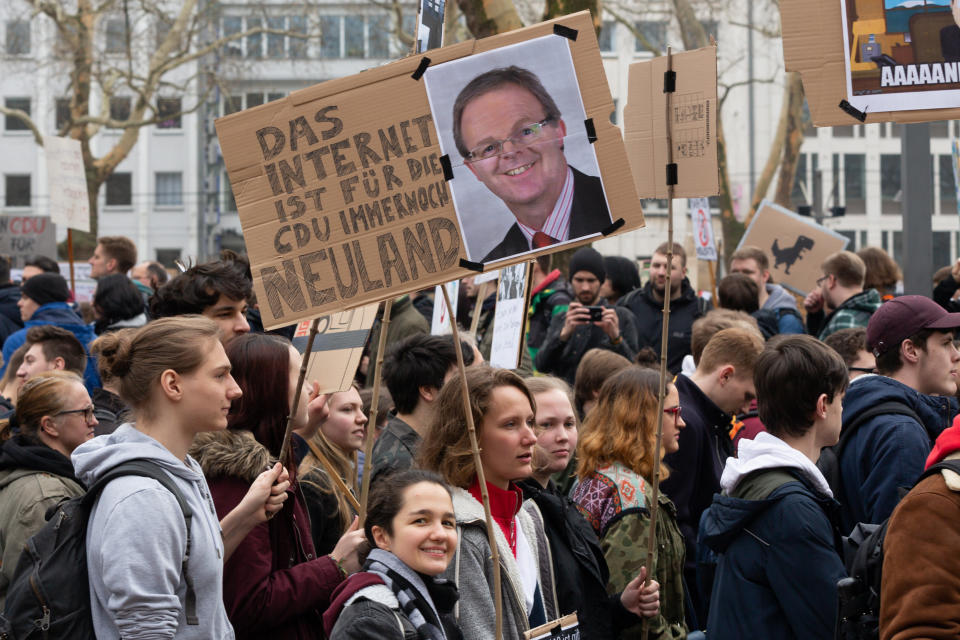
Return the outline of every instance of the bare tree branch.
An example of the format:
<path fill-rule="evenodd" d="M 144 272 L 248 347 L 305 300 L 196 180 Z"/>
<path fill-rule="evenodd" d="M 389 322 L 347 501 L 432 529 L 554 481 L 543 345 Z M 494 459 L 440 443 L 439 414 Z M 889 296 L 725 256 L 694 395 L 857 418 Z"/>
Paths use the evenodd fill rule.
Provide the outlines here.
<path fill-rule="evenodd" d="M 0 113 L 8 117 L 15 117 L 24 123 L 30 130 L 38 146 L 43 146 L 43 136 L 33 119 L 25 111 L 18 109 L 13 109 L 0 105 Z"/>

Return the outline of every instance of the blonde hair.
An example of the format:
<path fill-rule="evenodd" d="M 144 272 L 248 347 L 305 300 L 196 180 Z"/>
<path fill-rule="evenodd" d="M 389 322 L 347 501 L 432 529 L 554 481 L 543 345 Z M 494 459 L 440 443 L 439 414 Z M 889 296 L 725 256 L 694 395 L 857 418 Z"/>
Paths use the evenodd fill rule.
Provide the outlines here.
<path fill-rule="evenodd" d="M 53 416 L 66 409 L 67 388 L 72 384 L 83 386 L 83 381 L 76 373 L 64 370 L 55 370 L 41 373 L 25 381 L 21 387 L 14 419 L 22 435 L 33 441 L 38 442 L 42 417 Z M 0 421 L 0 440 L 7 440 L 12 434 L 12 419 Z"/>
<path fill-rule="evenodd" d="M 712 337 L 703 349 L 697 368 L 706 372 L 711 372 L 724 365 L 731 365 L 735 367 L 736 376 L 752 375 L 756 362 L 764 348 L 764 342 L 761 335 L 757 332 L 737 327 L 732 327 L 720 331 Z"/>
<path fill-rule="evenodd" d="M 523 379 L 535 400 L 538 395 L 554 391 L 558 391 L 564 394 L 569 403 L 574 420 L 575 427 L 579 430 L 580 422 L 575 406 L 575 401 L 572 389 L 568 383 L 563 379 L 552 376 L 536 376 Z M 533 472 L 538 473 L 546 469 L 538 464 L 537 456 L 533 455 Z M 537 433 L 540 434 L 540 427 L 538 423 Z"/>
<path fill-rule="evenodd" d="M 658 371 L 632 366 L 611 377 L 602 387 L 596 407 L 587 417 L 579 438 L 577 476 L 581 481 L 599 468 L 618 462 L 645 479 L 651 479 L 654 466 L 654 458 L 660 377 Z M 670 474 L 662 461 L 665 450 L 661 446 L 659 460 L 661 481 Z"/>

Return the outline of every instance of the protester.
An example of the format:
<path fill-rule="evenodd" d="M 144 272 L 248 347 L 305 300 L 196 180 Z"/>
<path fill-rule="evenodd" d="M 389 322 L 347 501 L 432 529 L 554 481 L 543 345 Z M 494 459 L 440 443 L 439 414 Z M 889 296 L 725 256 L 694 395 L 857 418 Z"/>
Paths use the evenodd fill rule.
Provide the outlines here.
<path fill-rule="evenodd" d="M 91 355 L 98 360 L 98 372 L 103 386 L 94 389 L 90 396 L 94 406 L 94 413 L 98 423 L 95 427 L 95 435 L 99 436 L 109 434 L 116 430 L 120 425 L 132 419 L 132 412 L 129 405 L 120 397 L 121 385 L 122 380 L 113 378 L 109 366 L 99 360 L 99 356 L 105 345 L 112 344 L 103 338 L 97 338 L 90 346 Z M 133 328 L 119 330 L 126 332 L 134 332 Z"/>
<path fill-rule="evenodd" d="M 152 318 L 159 318 L 190 314 L 204 315 L 216 322 L 221 332 L 221 341 L 225 343 L 235 337 L 250 332 L 250 326 L 246 318 L 248 300 L 252 294 L 252 282 L 230 263 L 219 261 L 214 261 L 194 266 L 180 274 L 158 289 L 150 299 L 150 314 Z"/>
<path fill-rule="evenodd" d="M 551 255 L 541 255 L 532 260 L 531 294 L 526 337 L 528 351 L 533 362 L 546 336 L 554 316 L 566 311 L 571 300 L 568 285 L 559 269 L 551 269 L 552 259 Z"/>
<path fill-rule="evenodd" d="M 696 585 L 696 543 L 698 526 L 703 511 L 710 506 L 714 494 L 719 492 L 724 463 L 734 452 L 732 438 L 732 419 L 738 413 L 747 410 L 752 399 L 756 397 L 754 382 L 754 364 L 765 346 L 761 337 L 751 329 L 731 328 L 716 333 L 706 345 L 695 372 L 689 376 L 677 376 L 675 381 L 686 429 L 680 432 L 679 451 L 669 452 L 664 461 L 672 473 L 661 485 L 662 491 L 677 504 L 679 525 L 687 545 L 685 574 L 688 585 Z M 701 601 L 699 592 L 691 589 L 690 593 L 698 620 L 705 620 L 706 603 Z"/>
<path fill-rule="evenodd" d="M 69 459 L 75 448 L 93 436 L 93 428 L 97 423 L 89 397 L 80 377 L 72 372 L 55 371 L 35 376 L 23 385 L 15 415 L 0 424 L 0 431 L 10 431 L 15 427 L 18 433 L 5 441 L 0 449 L 0 565 L 0 606 L 2 606 L 19 558 L 27 540 L 46 524 L 46 512 L 63 500 L 83 495 L 84 489 L 75 476 Z"/>
<path fill-rule="evenodd" d="M 868 418 L 850 436 L 839 457 L 842 486 L 836 493 L 841 505 L 842 533 L 846 534 L 859 522 L 879 524 L 890 516 L 900 497 L 901 490 L 909 490 L 923 471 L 925 461 L 938 435 L 949 425 L 953 415 L 948 397 L 957 392 L 957 372 L 960 353 L 953 344 L 955 328 L 960 327 L 960 314 L 951 314 L 928 298 L 921 296 L 902 296 L 885 303 L 871 319 L 866 331 L 867 346 L 875 355 L 878 375 L 861 377 L 852 383 L 843 410 L 844 429 L 863 413 L 877 407 L 883 408 L 881 414 Z"/>
<path fill-rule="evenodd" d="M 622 256 L 603 256 L 604 266 L 606 276 L 601 286 L 600 295 L 606 299 L 610 305 L 616 305 L 620 298 L 632 291 L 640 288 L 641 282 L 638 268 L 636 262 Z"/>
<path fill-rule="evenodd" d="M 828 336 L 824 341 L 826 345 L 834 349 L 843 359 L 847 367 L 849 377 L 851 381 L 861 376 L 876 373 L 876 357 L 867 349 L 866 340 L 866 329 L 858 327 L 856 328 L 842 329 Z"/>
<path fill-rule="evenodd" d="M 388 326 L 386 344 L 388 348 L 415 334 L 428 334 L 430 330 L 430 322 L 414 307 L 410 295 L 404 295 L 395 299 L 392 306 L 390 321 Z M 368 340 L 368 363 L 365 370 L 365 387 L 369 388 L 373 386 L 376 373 L 380 336 L 382 324 L 382 312 L 376 318 Z M 437 304 L 444 304 L 443 300 L 438 300 Z"/>
<path fill-rule="evenodd" d="M 12 410 L 15 406 L 18 393 L 23 381 L 23 379 L 16 375 L 23 361 L 24 356 L 30 345 L 25 343 L 16 350 L 11 357 L 6 370 L 0 378 L 0 417 L 6 417 L 6 413 Z"/>
<path fill-rule="evenodd" d="M 34 255 L 25 261 L 21 276 L 21 284 L 36 275 L 43 273 L 61 274 L 60 267 L 56 261 L 46 256 L 38 255 Z"/>
<path fill-rule="evenodd" d="M 254 527 L 224 566 L 224 602 L 238 638 L 315 638 L 321 612 L 328 606 L 334 589 L 350 574 L 360 569 L 356 551 L 364 536 L 354 525 L 327 555 L 318 555 L 314 549 L 306 506 L 295 474 L 291 474 L 287 501 L 277 516 Z M 288 415 L 293 415 L 293 428 L 304 429 L 309 419 L 307 395 L 301 393 L 297 407 L 291 405 L 299 376 L 300 354 L 285 339 L 267 334 L 250 334 L 231 340 L 225 348 L 242 395 L 232 402 L 226 431 L 199 434 L 190 453 L 202 467 L 220 518 L 241 502 L 250 484 L 280 456 Z M 280 463 L 293 469 L 292 453 Z"/>
<path fill-rule="evenodd" d="M 76 449 L 71 457 L 78 478 L 88 486 L 118 465 L 135 459 L 154 464 L 172 479 L 194 512 L 189 533 L 190 553 L 183 576 L 188 535 L 183 513 L 174 495 L 154 479 L 141 476 L 123 476 L 109 482 L 92 508 L 86 538 L 92 621 L 97 637 L 134 639 L 164 637 L 179 639 L 228 638 L 234 635 L 223 604 L 223 564 L 255 525 L 266 521 L 282 508 L 289 482 L 280 464 L 259 474 L 236 509 L 217 522 L 206 481 L 198 464 L 187 453 L 197 433 L 226 429 L 229 404 L 241 394 L 230 373 L 230 364 L 218 339 L 218 326 L 206 318 L 184 317 L 159 319 L 130 334 L 119 332 L 106 335 L 99 354 L 113 377 L 121 380 L 121 394 L 134 409 L 135 422 L 122 425 L 112 434 L 95 438 Z M 196 601 L 187 600 L 187 575 Z M 186 611 L 195 609 L 196 618 L 188 623 Z"/>
<path fill-rule="evenodd" d="M 664 407 L 662 448 L 656 445 L 656 430 L 660 376 L 655 370 L 630 367 L 611 377 L 603 386 L 597 406 L 585 422 L 579 446 L 578 483 L 574 491 L 573 498 L 599 538 L 610 573 L 607 593 L 616 593 L 628 587 L 643 570 L 646 562 L 653 499 L 651 483 L 655 466 L 659 465 L 661 479 L 670 475 L 663 461 L 663 453 L 678 451 L 680 435 L 684 426 L 676 386 L 668 384 Z M 659 613 L 649 623 L 649 637 L 657 640 L 686 638 L 688 629 L 685 617 L 685 593 L 683 573 L 685 551 L 683 539 L 677 524 L 676 509 L 666 494 L 660 493 L 658 500 L 659 509 L 655 532 L 656 550 L 654 578 L 659 584 L 661 592 Z M 638 628 L 624 633 L 620 637 L 639 637 Z"/>
<path fill-rule="evenodd" d="M 755 318 L 744 312 L 724 309 L 713 309 L 694 322 L 691 334 L 691 353 L 683 359 L 682 372 L 687 375 L 692 374 L 696 369 L 704 349 L 709 341 L 715 334 L 724 329 L 738 327 L 749 331 L 753 331 L 762 338 L 762 334 Z"/>
<path fill-rule="evenodd" d="M 310 451 L 299 465 L 298 474 L 311 524 L 311 534 L 317 554 L 326 554 L 331 552 L 341 537 L 351 526 L 357 514 L 346 495 L 344 489 L 355 495 L 357 491 L 356 455 L 363 445 L 367 420 L 358 391 L 354 386 L 347 391 L 331 394 L 327 400 L 329 412 L 320 424 L 318 432 L 308 440 Z M 335 472 L 340 483 L 329 475 L 331 471 Z M 323 460 L 330 464 L 332 469 L 327 468 Z"/>
<path fill-rule="evenodd" d="M 99 278 L 93 298 L 93 308 L 96 321 L 93 329 L 98 336 L 106 332 L 122 328 L 134 328 L 143 326 L 147 322 L 142 295 L 130 279 L 123 275 L 115 274 Z"/>
<path fill-rule="evenodd" d="M 389 350 L 384 363 L 383 379 L 394 401 L 395 413 L 390 415 L 386 428 L 374 445 L 370 467 L 372 471 L 371 481 L 394 472 L 413 468 L 420 445 L 434 418 L 437 397 L 443 384 L 457 373 L 457 362 L 454 344 L 451 336 L 435 336 L 416 333 Z M 461 343 L 465 367 L 474 363 L 474 352 L 466 343 Z"/>
<path fill-rule="evenodd" d="M 732 275 L 738 273 L 750 277 L 758 286 L 760 311 L 773 312 L 777 323 L 777 334 L 804 334 L 803 320 L 799 313 L 796 300 L 793 295 L 779 285 L 770 282 L 769 257 L 763 250 L 753 246 L 745 245 L 736 250 L 731 257 L 729 271 Z"/>
<path fill-rule="evenodd" d="M 557 618 L 553 569 L 546 560 L 549 549 L 541 518 L 537 510 L 523 503 L 522 493 L 514 482 L 530 476 L 533 447 L 536 441 L 533 399 L 522 379 L 511 371 L 486 367 L 468 369 L 465 377 L 494 524 L 494 534 L 501 563 L 502 635 L 503 640 L 522 640 L 524 631 Z M 461 380 L 452 379 L 441 389 L 434 423 L 421 446 L 419 462 L 422 468 L 438 472 L 452 487 L 459 539 L 457 554 L 444 575 L 455 580 L 463 605 L 458 608 L 458 620 L 466 640 L 488 640 L 495 636 L 494 590 L 491 555 L 480 485 L 467 431 Z"/>
<path fill-rule="evenodd" d="M 883 544 L 882 586 L 880 596 L 880 640 L 903 640 L 909 638 L 951 639 L 960 636 L 960 584 L 955 553 L 960 536 L 960 476 L 947 468 L 923 478 L 903 499 L 891 515 Z M 941 433 L 926 462 L 927 469 L 940 462 L 960 460 L 960 418 L 956 418 L 951 427 Z"/>
<path fill-rule="evenodd" d="M 902 272 L 897 264 L 886 251 L 878 247 L 864 247 L 856 253 L 865 264 L 865 275 L 863 287 L 865 290 L 876 289 L 884 302 L 896 297 L 898 284 L 902 279 Z"/>
<path fill-rule="evenodd" d="M 576 503 L 559 491 L 550 475 L 564 470 L 576 452 L 578 429 L 571 389 L 562 379 L 546 376 L 539 376 L 525 381 L 536 402 L 536 421 L 539 431 L 533 457 L 533 475 L 518 483 L 524 495 L 536 504 L 543 518 L 554 574 L 561 578 L 556 584 L 559 616 L 577 612 L 581 639 L 587 640 L 613 638 L 621 631 L 640 622 L 639 617 L 653 617 L 659 611 L 659 587 L 655 580 L 645 587 L 646 569 L 642 568 L 639 575 L 622 591 L 608 596 L 605 591 L 609 580 L 609 571 L 596 534 L 576 508 Z"/>
<path fill-rule="evenodd" d="M 54 325 L 41 325 L 28 328 L 26 342 L 27 349 L 22 362 L 16 373 L 17 377 L 24 381 L 42 372 L 54 370 L 66 370 L 82 376 L 86 367 L 87 359 L 83 346 L 71 332 Z"/>
<path fill-rule="evenodd" d="M 679 373 L 684 356 L 690 353 L 690 341 L 693 322 L 712 308 L 710 303 L 699 298 L 686 277 L 686 254 L 681 245 L 674 243 L 672 249 L 673 256 L 670 268 L 671 284 L 671 306 L 669 320 L 668 356 L 667 367 L 671 373 Z M 655 250 L 650 263 L 650 279 L 643 287 L 624 296 L 617 304 L 630 310 L 635 316 L 639 338 L 639 347 L 649 347 L 660 357 L 664 300 L 666 288 L 668 265 L 667 257 L 668 245 L 664 242 Z"/>
<path fill-rule="evenodd" d="M 826 480 L 815 465 L 822 448 L 836 443 L 840 434 L 842 403 L 847 381 L 846 367 L 838 354 L 810 336 L 785 336 L 773 339 L 756 362 L 754 378 L 759 400 L 759 412 L 767 431 L 740 443 L 739 458 L 728 458 L 721 483 L 723 490 L 703 516 L 700 541 L 719 554 L 707 625 L 707 637 L 713 640 L 752 638 L 796 638 L 830 640 L 834 637 L 837 613 L 837 582 L 846 575 L 834 538 L 836 502 Z"/>
<path fill-rule="evenodd" d="M 379 483 L 371 492 L 364 530 L 371 549 L 364 564 L 363 572 L 353 576 L 336 592 L 334 602 L 324 615 L 324 631 L 330 640 L 358 640 L 372 638 L 387 640 L 458 640 L 462 637 L 453 613 L 458 597 L 456 588 L 440 576 L 446 569 L 457 547 L 457 532 L 450 488 L 434 473 L 418 470 L 407 470 L 394 475 L 389 483 Z"/>
<path fill-rule="evenodd" d="M 94 337 L 94 332 L 68 305 L 69 292 L 65 279 L 58 274 L 43 273 L 32 277 L 21 285 L 21 297 L 18 304 L 25 327 L 10 335 L 3 344 L 2 353 L 4 363 L 0 373 L 4 372 L 14 351 L 26 342 L 28 330 L 32 327 L 43 325 L 53 325 L 71 332 L 86 350 Z M 83 376 L 88 389 L 96 388 L 100 383 L 95 364 L 92 359 L 88 359 Z"/>
<path fill-rule="evenodd" d="M 577 368 L 574 385 L 575 404 L 581 419 L 585 419 L 590 412 L 595 406 L 601 388 L 607 379 L 621 370 L 631 366 L 631 362 L 620 354 L 603 349 L 597 348 L 588 351 L 581 360 Z"/>
<path fill-rule="evenodd" d="M 395 413 L 394 403 L 386 385 L 382 385 L 379 391 L 378 403 L 374 437 L 376 442 L 386 427 L 391 415 Z M 371 419 L 372 403 L 374 395 L 372 389 L 361 389 L 359 393 L 362 401 L 364 415 L 368 417 L 368 424 Z"/>
<path fill-rule="evenodd" d="M 804 301 L 804 306 L 807 312 L 808 332 L 822 340 L 839 329 L 855 327 L 866 327 L 871 315 L 880 307 L 882 300 L 875 289 L 863 289 L 866 268 L 861 258 L 850 251 L 840 251 L 829 256 L 821 265 L 822 276 L 816 280 L 817 287 L 810 292 Z M 825 311 L 829 311 L 829 315 L 825 315 Z"/>
<path fill-rule="evenodd" d="M 24 325 L 17 303 L 20 297 L 20 287 L 10 280 L 10 260 L 0 255 L 0 345 L 11 334 Z"/>
<path fill-rule="evenodd" d="M 100 238 L 92 256 L 88 261 L 90 265 L 90 277 L 96 280 L 114 274 L 126 275 L 135 264 L 137 257 L 136 245 L 128 238 L 123 236 L 105 236 Z"/>
<path fill-rule="evenodd" d="M 155 291 L 169 280 L 169 274 L 160 262 L 148 261 L 144 261 L 134 266 L 130 272 L 130 278 L 144 286 L 149 287 L 151 291 Z"/>
<path fill-rule="evenodd" d="M 733 273 L 722 278 L 718 284 L 718 303 L 721 308 L 734 311 L 741 311 L 750 315 L 755 319 L 764 339 L 768 339 L 779 333 L 779 326 L 774 311 L 759 308 L 759 290 L 755 281 L 745 274 Z"/>
<path fill-rule="evenodd" d="M 567 310 L 553 317 L 546 337 L 537 354 L 535 363 L 538 371 L 552 374 L 565 380 L 571 385 L 574 381 L 577 366 L 586 352 L 594 348 L 609 349 L 631 360 L 636 355 L 638 339 L 636 321 L 627 309 L 611 306 L 600 294 L 600 287 L 605 278 L 602 254 L 589 247 L 584 247 L 577 250 L 571 258 L 569 265 L 570 280 L 575 300 L 570 303 Z M 599 316 L 593 316 L 590 307 L 600 307 Z"/>

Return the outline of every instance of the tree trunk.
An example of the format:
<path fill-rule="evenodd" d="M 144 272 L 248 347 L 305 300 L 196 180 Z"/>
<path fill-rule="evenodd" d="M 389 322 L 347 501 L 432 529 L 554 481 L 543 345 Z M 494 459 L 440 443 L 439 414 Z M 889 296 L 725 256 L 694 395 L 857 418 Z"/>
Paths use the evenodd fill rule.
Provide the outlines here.
<path fill-rule="evenodd" d="M 800 150 L 804 139 L 803 109 L 804 95 L 800 74 L 795 72 L 788 75 L 788 93 L 788 107 L 786 117 L 785 139 L 775 197 L 776 203 L 787 208 L 791 208 L 791 196 L 795 179 Z"/>
<path fill-rule="evenodd" d="M 598 37 L 602 22 L 600 18 L 601 14 L 600 0 L 546 0 L 543 20 L 548 20 L 584 10 L 589 10 L 591 14 Z"/>
<path fill-rule="evenodd" d="M 512 0 L 457 0 L 458 6 L 466 18 L 468 28 L 475 38 L 481 38 L 516 29 L 521 28 L 523 24 Z"/>

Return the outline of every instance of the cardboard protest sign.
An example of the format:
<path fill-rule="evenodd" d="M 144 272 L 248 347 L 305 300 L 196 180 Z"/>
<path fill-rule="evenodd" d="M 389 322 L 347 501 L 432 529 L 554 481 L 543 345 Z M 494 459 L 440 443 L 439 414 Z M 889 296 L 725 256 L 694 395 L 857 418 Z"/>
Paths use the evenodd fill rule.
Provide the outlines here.
<path fill-rule="evenodd" d="M 696 198 L 688 200 L 692 224 L 694 245 L 697 259 L 716 262 L 718 257 L 715 243 L 709 203 L 708 198 Z"/>
<path fill-rule="evenodd" d="M 672 98 L 672 125 L 673 159 L 677 166 L 678 180 L 673 193 L 676 198 L 701 197 L 719 194 L 719 175 L 716 136 L 718 102 L 716 46 L 672 54 L 672 67 L 676 74 L 676 89 Z M 667 57 L 661 56 L 649 60 L 630 64 L 628 81 L 628 102 L 624 109 L 624 136 L 634 177 L 640 197 L 664 199 L 668 197 L 666 178 L 667 150 L 666 131 L 666 95 L 664 91 L 664 73 L 667 69 Z"/>
<path fill-rule="evenodd" d="M 528 267 L 528 263 L 521 263 L 501 269 L 493 323 L 493 334 L 489 361 L 491 366 L 510 369 L 518 367 L 526 312 L 526 296 Z"/>
<path fill-rule="evenodd" d="M 820 266 L 825 259 L 834 253 L 845 249 L 850 239 L 818 224 L 810 218 L 801 216 L 768 201 L 763 201 L 758 209 L 750 225 L 742 237 L 737 249 L 746 245 L 758 247 L 767 253 L 770 260 L 770 271 L 773 281 L 784 286 L 797 294 L 805 295 L 816 286 L 816 281 L 821 275 Z"/>
<path fill-rule="evenodd" d="M 561 41 L 570 51 L 587 122 L 571 123 L 588 131 L 602 179 L 610 216 L 620 233 L 643 226 L 643 217 L 619 131 L 608 119 L 613 106 L 589 12 L 580 13 L 482 40 L 465 42 L 401 60 L 346 78 L 332 80 L 291 94 L 286 98 L 219 119 L 215 125 L 237 203 L 265 327 L 269 328 L 407 293 L 460 278 L 481 268 L 460 262 L 468 258 L 458 219 L 486 216 L 486 206 L 459 205 L 463 210 L 455 210 L 448 177 L 451 168 L 441 151 L 435 115 L 431 111 L 422 75 L 426 68 L 545 36 Z M 519 257 L 503 261 L 506 265 L 527 259 Z"/>
<path fill-rule="evenodd" d="M 559 619 L 548 622 L 535 628 L 524 632 L 524 640 L 580 640 L 579 624 L 577 613 L 575 612 Z"/>
<path fill-rule="evenodd" d="M 56 256 L 56 227 L 49 216 L 25 216 L 5 215 L 0 217 L 0 255 L 8 257 L 11 261 L 11 267 L 21 269 L 29 257 L 36 255 Z"/>
<path fill-rule="evenodd" d="M 418 14 L 417 33 L 417 43 L 416 52 L 421 53 L 431 49 L 436 49 L 442 46 L 443 36 L 445 4 L 444 0 L 421 0 Z"/>
<path fill-rule="evenodd" d="M 524 255 L 544 246 L 563 244 L 598 235 L 612 224 L 596 157 L 585 125 L 586 118 L 568 40 L 549 35 L 428 68 L 424 78 L 443 153 L 450 158 L 454 177 L 450 186 L 469 260 L 486 263 Z"/>
<path fill-rule="evenodd" d="M 960 32 L 949 8 L 949 0 L 783 0 L 780 4 L 785 70 L 800 72 L 813 123 L 817 126 L 851 125 L 859 122 L 852 114 L 865 113 L 865 122 L 894 121 L 904 123 L 960 118 L 960 57 L 954 56 L 953 49 L 960 53 Z M 854 111 L 846 111 L 839 106 L 842 100 L 849 102 Z"/>
<path fill-rule="evenodd" d="M 73 139 L 46 135 L 44 139 L 44 150 L 46 161 L 49 202 L 49 214 L 54 224 L 67 228 L 89 232 L 89 203 L 86 176 L 80 142 Z"/>
<path fill-rule="evenodd" d="M 451 333 L 452 329 L 451 322 L 443 296 L 441 286 L 446 286 L 454 316 L 456 316 L 458 303 L 460 282 L 457 280 L 445 284 L 436 286 L 435 289 L 433 311 L 431 325 L 431 335 L 443 335 Z"/>
<path fill-rule="evenodd" d="M 308 366 L 306 380 L 319 382 L 319 393 L 330 393 L 347 390 L 351 385 L 378 308 L 378 304 L 371 304 L 355 309 L 322 316 L 318 324 L 318 332 L 314 340 Z M 310 327 L 312 320 L 305 320 L 297 324 L 292 343 L 302 355 L 306 348 Z"/>

